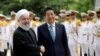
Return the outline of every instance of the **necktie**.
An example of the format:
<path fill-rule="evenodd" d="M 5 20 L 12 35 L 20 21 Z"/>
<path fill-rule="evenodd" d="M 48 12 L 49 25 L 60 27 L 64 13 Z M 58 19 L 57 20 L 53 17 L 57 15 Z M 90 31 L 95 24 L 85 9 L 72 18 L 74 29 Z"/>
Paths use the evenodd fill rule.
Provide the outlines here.
<path fill-rule="evenodd" d="M 50 26 L 49 28 L 51 36 L 53 40 L 54 42 L 55 40 L 55 34 L 53 28 L 53 26 Z"/>

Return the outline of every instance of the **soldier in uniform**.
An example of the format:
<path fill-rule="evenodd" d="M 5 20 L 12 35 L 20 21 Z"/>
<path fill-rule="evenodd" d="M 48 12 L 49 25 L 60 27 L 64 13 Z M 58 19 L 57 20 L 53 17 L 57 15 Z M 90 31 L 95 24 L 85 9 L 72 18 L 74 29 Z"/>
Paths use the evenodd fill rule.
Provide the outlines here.
<path fill-rule="evenodd" d="M 34 33 L 35 31 L 37 38 L 38 36 L 37 35 L 37 31 L 38 25 L 39 27 L 42 23 L 40 21 L 40 17 L 35 17 L 35 25 L 33 29 L 34 29 Z"/>
<path fill-rule="evenodd" d="M 62 25 L 66 24 L 66 21 L 69 25 L 71 22 L 71 17 L 70 19 L 71 12 L 70 11 L 66 11 L 66 14 L 65 12 L 64 17 L 65 21 L 61 23 L 64 24 Z"/>
<path fill-rule="evenodd" d="M 99 45 L 100 41 L 100 9 L 96 11 L 97 17 L 97 21 L 95 25 L 94 36 L 94 44 L 95 56 L 100 56 L 100 43 Z"/>
<path fill-rule="evenodd" d="M 71 20 L 70 16 L 71 18 L 71 12 L 70 11 L 66 11 L 65 15 L 65 19 L 67 19 L 62 23 L 65 27 L 66 32 L 68 39 L 68 44 L 71 55 L 72 56 L 77 56 L 75 48 L 76 48 L 75 44 L 76 46 L 76 39 L 73 37 L 72 36 L 73 32 L 72 34 L 71 21 L 69 20 Z"/>
<path fill-rule="evenodd" d="M 66 21 L 70 19 L 67 18 L 68 13 L 70 15 L 66 10 L 66 14 L 65 12 L 62 16 L 63 21 L 60 23 L 64 25 L 65 23 L 66 25 Z"/>
<path fill-rule="evenodd" d="M 5 18 L 5 16 L 1 14 L 0 15 L 0 56 L 4 56 L 4 52 L 6 51 L 4 51 L 5 47 L 4 48 L 5 44 L 4 46 L 5 42 L 4 35 L 5 35 L 4 31 L 4 27 L 5 27 L 3 23 L 3 22 Z"/>
<path fill-rule="evenodd" d="M 70 11 L 66 11 L 65 15 L 65 19 L 67 19 L 62 23 L 64 26 L 65 27 L 67 36 L 69 35 L 70 23 L 71 23 L 70 18 Z M 68 39 L 69 39 L 69 38 L 68 37 Z"/>
<path fill-rule="evenodd" d="M 66 32 L 68 34 L 69 30 L 68 30 L 70 27 L 71 19 L 70 21 L 70 16 L 71 12 L 70 11 L 66 11 L 65 16 L 64 14 L 65 21 L 61 23 L 65 26 Z M 68 35 L 67 35 L 67 36 L 68 36 Z"/>
<path fill-rule="evenodd" d="M 79 48 L 80 50 L 80 48 L 78 44 L 79 44 L 78 41 L 78 33 L 77 29 L 78 31 L 77 26 L 81 25 L 80 24 L 80 21 L 77 17 L 78 11 L 74 10 L 70 10 L 71 12 L 71 25 L 70 23 L 71 27 L 70 33 L 71 31 L 71 33 L 69 38 L 73 38 L 74 42 L 72 43 L 75 45 L 71 46 L 72 48 L 69 49 L 72 49 L 73 47 L 73 53 L 74 53 L 73 56 L 79 56 L 80 54 Z"/>
<path fill-rule="evenodd" d="M 55 22 L 58 23 L 59 23 L 59 16 L 56 15 L 55 18 Z"/>
<path fill-rule="evenodd" d="M 2 22 L 3 24 L 3 30 L 4 42 L 4 56 L 8 55 L 7 54 L 7 52 L 9 48 L 9 39 L 8 35 L 9 31 L 8 33 L 8 27 L 9 23 L 8 20 L 9 20 L 6 16 Z"/>
<path fill-rule="evenodd" d="M 88 31 L 89 37 L 88 35 L 89 39 L 88 42 L 89 40 L 88 44 L 89 42 L 89 54 L 90 56 L 94 56 L 94 54 L 93 44 L 94 40 L 94 35 L 93 34 L 94 26 L 96 22 L 94 17 L 95 13 L 94 11 L 88 10 L 87 12 L 89 16 L 88 25 Z"/>
<path fill-rule="evenodd" d="M 9 39 L 9 43 L 11 52 L 11 56 L 12 54 L 13 50 L 12 52 L 13 48 L 13 34 L 15 30 L 18 26 L 18 24 L 16 20 L 15 21 L 16 12 L 12 11 L 11 10 L 10 16 L 11 14 L 11 22 L 9 24 L 7 32 L 9 32 L 9 34 L 7 34 Z"/>
<path fill-rule="evenodd" d="M 40 18 L 36 16 L 36 14 L 31 11 L 29 11 L 30 17 L 32 19 L 31 24 L 31 26 L 34 31 L 36 35 L 36 39 L 37 37 L 37 27 L 41 25 L 40 20 Z M 38 40 L 38 39 L 37 38 L 37 40 Z"/>
<path fill-rule="evenodd" d="M 66 20 L 65 17 L 66 10 L 62 10 L 64 9 L 60 10 L 60 11 L 59 15 L 61 19 L 60 18 L 60 23 L 64 22 Z"/>
<path fill-rule="evenodd" d="M 77 18 L 77 14 L 78 12 L 74 10 L 71 10 L 71 18 L 70 29 L 69 39 L 70 38 L 69 42 L 70 40 L 69 44 L 70 42 L 69 48 L 72 54 L 72 56 L 79 56 L 80 55 L 79 52 L 78 42 L 78 38 L 77 27 L 79 23 L 79 20 Z"/>
<path fill-rule="evenodd" d="M 88 15 L 86 13 L 82 12 L 81 15 L 81 19 L 82 17 L 81 22 L 79 27 L 78 25 L 78 40 L 80 44 L 81 50 L 82 50 L 81 53 L 82 51 L 82 56 L 88 56 L 88 32 L 87 19 Z"/>
<path fill-rule="evenodd" d="M 4 56 L 8 55 L 7 54 L 7 53 L 9 46 L 9 41 L 8 32 L 9 34 L 8 30 L 8 26 L 9 24 L 8 20 L 9 20 L 5 15 L 2 21 L 3 29 L 2 28 L 3 32 L 4 45 Z"/>
<path fill-rule="evenodd" d="M 89 16 L 88 21 L 93 21 L 95 24 L 96 20 L 95 15 L 96 15 L 95 11 L 89 10 L 87 12 Z"/>
<path fill-rule="evenodd" d="M 34 28 L 36 23 L 35 20 L 35 18 L 33 18 L 37 15 L 31 11 L 29 11 L 30 17 L 32 19 L 31 23 L 31 27 Z M 33 28 L 33 30 L 34 30 L 34 29 Z"/>

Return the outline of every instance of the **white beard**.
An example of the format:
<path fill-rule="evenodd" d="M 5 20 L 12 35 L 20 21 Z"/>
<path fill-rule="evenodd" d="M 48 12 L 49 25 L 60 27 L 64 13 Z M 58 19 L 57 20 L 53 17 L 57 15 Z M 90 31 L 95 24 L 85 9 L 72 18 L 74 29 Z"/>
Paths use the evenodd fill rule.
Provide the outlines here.
<path fill-rule="evenodd" d="M 31 28 L 30 24 L 25 25 L 23 24 L 18 25 L 24 30 L 27 31 Z"/>

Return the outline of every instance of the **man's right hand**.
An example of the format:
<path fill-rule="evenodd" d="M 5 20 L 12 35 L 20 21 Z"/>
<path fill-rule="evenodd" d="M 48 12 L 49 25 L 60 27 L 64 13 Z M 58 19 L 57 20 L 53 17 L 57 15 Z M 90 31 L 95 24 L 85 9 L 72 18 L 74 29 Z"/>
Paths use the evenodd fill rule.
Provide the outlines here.
<path fill-rule="evenodd" d="M 42 44 L 40 47 L 40 52 L 43 53 L 45 52 L 45 48 Z"/>

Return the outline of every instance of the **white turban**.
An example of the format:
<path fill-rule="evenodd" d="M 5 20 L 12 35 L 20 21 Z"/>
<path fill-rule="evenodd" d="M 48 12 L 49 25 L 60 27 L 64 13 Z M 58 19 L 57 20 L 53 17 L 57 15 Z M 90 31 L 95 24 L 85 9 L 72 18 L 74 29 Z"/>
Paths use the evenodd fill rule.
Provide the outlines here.
<path fill-rule="evenodd" d="M 18 20 L 19 20 L 19 19 L 23 14 L 27 14 L 29 17 L 29 11 L 25 9 L 22 9 L 18 11 L 15 18 Z"/>

